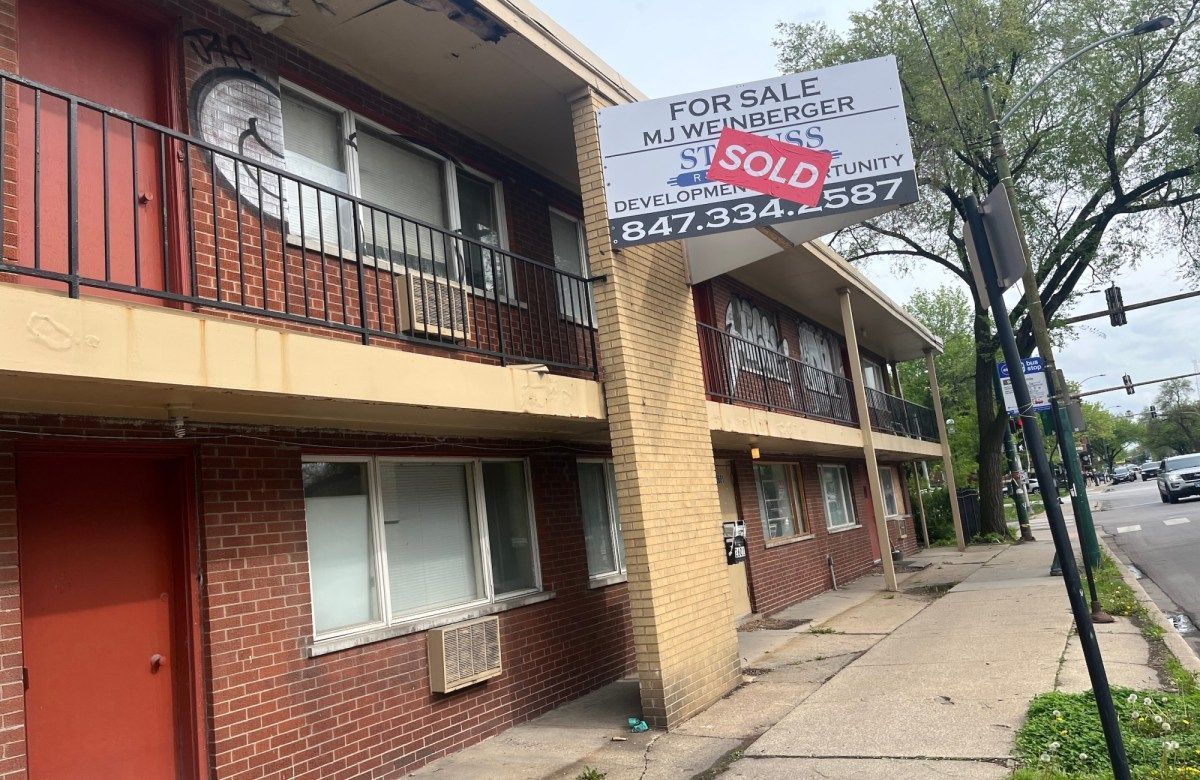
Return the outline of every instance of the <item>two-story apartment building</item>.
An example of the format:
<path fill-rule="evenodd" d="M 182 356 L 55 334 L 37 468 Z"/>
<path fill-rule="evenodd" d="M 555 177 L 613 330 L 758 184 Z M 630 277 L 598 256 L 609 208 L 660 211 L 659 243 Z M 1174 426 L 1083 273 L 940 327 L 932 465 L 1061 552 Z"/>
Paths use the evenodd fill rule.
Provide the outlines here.
<path fill-rule="evenodd" d="M 625 675 L 638 675 L 645 718 L 668 728 L 725 694 L 740 679 L 734 619 L 750 611 L 769 612 L 889 561 L 916 542 L 901 463 L 945 456 L 936 414 L 900 399 L 893 364 L 939 350 L 935 339 L 820 243 L 782 249 L 728 274 L 692 286 L 681 245 L 662 244 L 614 253 L 607 238 L 594 109 L 642 96 L 525 0 L 281 0 L 0 0 L 0 222 L 0 324 L 0 776 L 393 777 Z M 747 562 L 728 565 L 722 535 L 745 528 Z"/>

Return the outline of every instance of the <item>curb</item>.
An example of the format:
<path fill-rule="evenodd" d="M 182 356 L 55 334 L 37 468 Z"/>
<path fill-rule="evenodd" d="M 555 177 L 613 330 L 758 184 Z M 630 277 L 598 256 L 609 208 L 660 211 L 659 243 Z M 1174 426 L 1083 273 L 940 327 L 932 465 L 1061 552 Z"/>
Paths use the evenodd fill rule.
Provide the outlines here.
<path fill-rule="evenodd" d="M 1106 553 L 1117 565 L 1123 579 L 1133 590 L 1136 598 L 1147 610 L 1151 618 L 1164 632 L 1163 641 L 1184 668 L 1194 673 L 1200 674 L 1200 657 L 1192 647 L 1179 635 L 1174 626 L 1148 594 L 1141 584 L 1129 570 L 1127 565 L 1122 562 L 1103 537 L 1098 537 L 1098 541 Z"/>

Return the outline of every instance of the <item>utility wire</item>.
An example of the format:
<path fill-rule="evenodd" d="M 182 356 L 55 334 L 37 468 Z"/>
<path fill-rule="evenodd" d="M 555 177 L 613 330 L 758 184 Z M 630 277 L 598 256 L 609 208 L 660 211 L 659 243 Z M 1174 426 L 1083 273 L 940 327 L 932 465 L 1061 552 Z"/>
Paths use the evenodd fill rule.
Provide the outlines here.
<path fill-rule="evenodd" d="M 951 97 L 936 56 L 933 50 L 924 25 L 917 8 L 915 0 L 909 0 L 921 35 L 930 57 L 938 79 L 947 101 L 956 126 L 964 143 L 964 151 L 971 149 L 973 144 L 969 140 L 957 113 L 954 102 Z"/>

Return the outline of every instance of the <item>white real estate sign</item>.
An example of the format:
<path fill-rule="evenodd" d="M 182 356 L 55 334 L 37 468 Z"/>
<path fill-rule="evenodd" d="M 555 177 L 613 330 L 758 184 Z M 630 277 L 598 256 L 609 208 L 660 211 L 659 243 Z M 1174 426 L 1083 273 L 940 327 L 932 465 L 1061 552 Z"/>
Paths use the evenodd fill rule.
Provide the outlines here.
<path fill-rule="evenodd" d="M 1032 404 L 1031 411 L 1042 411 L 1051 409 L 1049 384 L 1044 369 L 1041 357 L 1030 357 L 1022 360 L 1022 371 L 1029 389 Z M 1015 416 L 1019 413 L 1014 391 L 1012 387 L 1011 372 L 1007 363 L 998 363 L 997 368 L 1006 410 L 1009 415 Z"/>
<path fill-rule="evenodd" d="M 612 242 L 618 248 L 660 241 L 690 238 L 784 222 L 812 221 L 814 238 L 917 200 L 917 182 L 895 58 L 889 56 L 722 88 L 608 108 L 598 111 L 599 134 Z M 809 207 L 707 177 L 721 133 L 729 127 L 776 141 L 830 153 L 832 158 L 818 204 Z"/>

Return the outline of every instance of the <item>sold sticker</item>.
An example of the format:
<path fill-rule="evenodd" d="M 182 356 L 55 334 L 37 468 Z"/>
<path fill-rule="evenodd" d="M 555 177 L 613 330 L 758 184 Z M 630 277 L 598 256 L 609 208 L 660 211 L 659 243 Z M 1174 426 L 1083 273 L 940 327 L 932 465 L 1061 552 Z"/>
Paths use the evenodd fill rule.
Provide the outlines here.
<path fill-rule="evenodd" d="M 706 173 L 708 179 L 727 183 L 811 207 L 818 205 L 825 179 L 833 158 L 831 153 L 771 139 L 731 128 L 722 130 L 712 164 Z"/>

